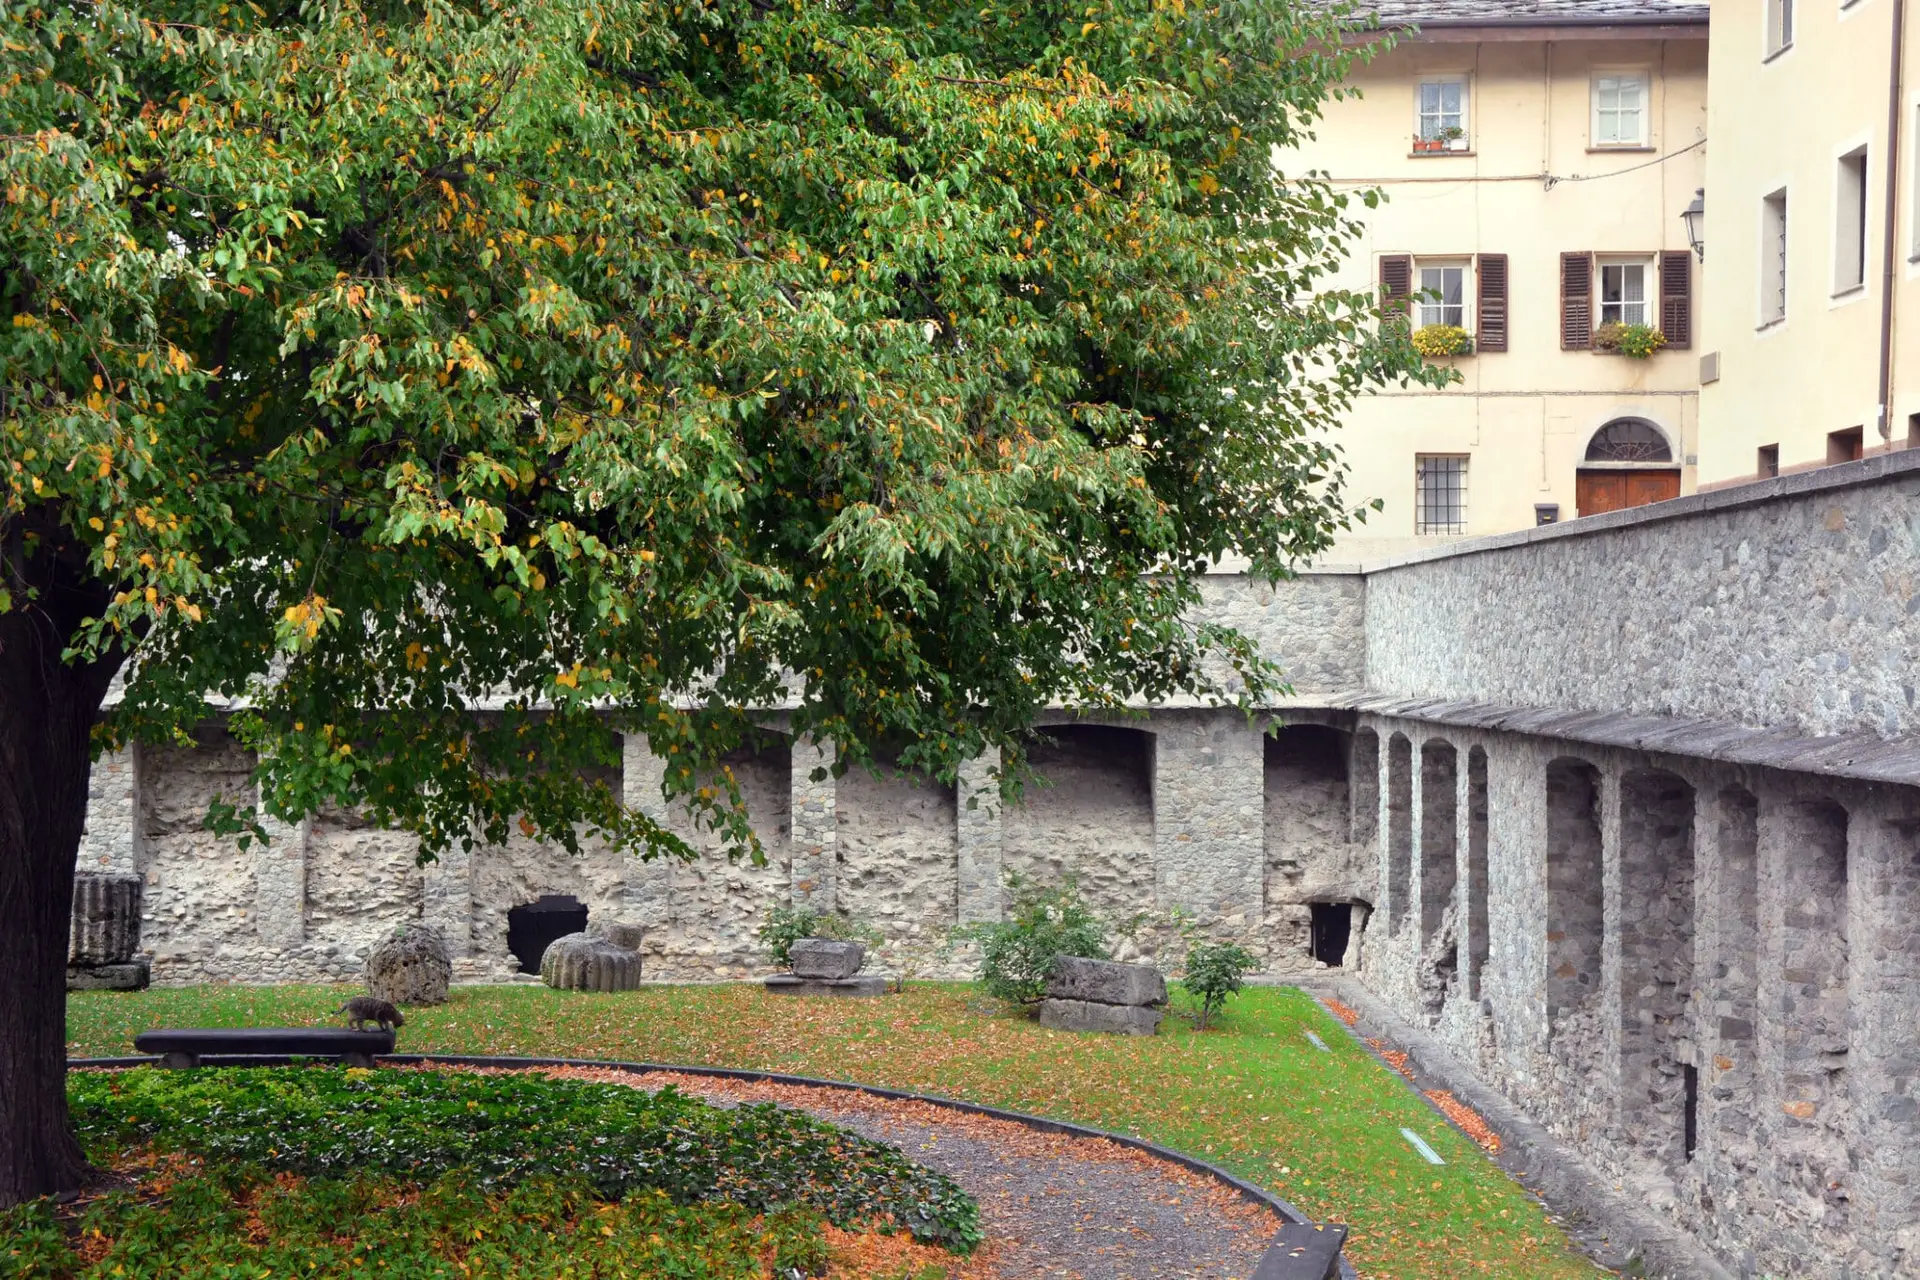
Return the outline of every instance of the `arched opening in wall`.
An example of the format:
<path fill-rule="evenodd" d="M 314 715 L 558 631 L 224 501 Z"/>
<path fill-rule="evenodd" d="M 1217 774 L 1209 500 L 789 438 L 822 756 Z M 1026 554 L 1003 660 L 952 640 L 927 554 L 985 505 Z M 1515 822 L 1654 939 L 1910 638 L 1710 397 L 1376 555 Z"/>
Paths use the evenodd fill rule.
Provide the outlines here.
<path fill-rule="evenodd" d="M 1487 755 L 1483 748 L 1475 747 L 1469 751 L 1467 796 L 1468 810 L 1467 834 L 1468 916 L 1466 923 L 1468 963 L 1468 994 L 1470 999 L 1480 1000 L 1482 974 L 1490 952 L 1489 928 L 1488 803 Z"/>
<path fill-rule="evenodd" d="M 1457 802 L 1458 774 L 1456 749 L 1443 739 L 1429 739 L 1421 747 L 1421 936 L 1423 949 L 1439 941 L 1444 947 L 1449 915 L 1453 910 L 1457 877 Z M 1449 973 L 1453 968 L 1452 960 L 1444 963 Z"/>
<path fill-rule="evenodd" d="M 1314 902 L 1309 904 L 1311 917 L 1309 954 L 1311 958 L 1333 967 L 1342 966 L 1351 939 L 1353 916 L 1353 904 L 1348 902 Z"/>
<path fill-rule="evenodd" d="M 1272 944 L 1291 960 L 1302 952 L 1321 960 L 1327 917 L 1313 902 L 1349 894 L 1365 882 L 1356 883 L 1353 849 L 1348 840 L 1350 817 L 1348 770 L 1350 747 L 1347 733 L 1325 725 L 1303 724 L 1278 727 L 1263 738 L 1263 821 L 1265 917 L 1276 931 Z"/>
<path fill-rule="evenodd" d="M 1372 729 L 1361 728 L 1352 735 L 1349 773 L 1351 814 L 1349 839 L 1351 843 L 1371 846 L 1377 838 L 1380 764 L 1379 737 Z"/>
<path fill-rule="evenodd" d="M 1412 829 L 1412 749 L 1410 740 L 1405 734 L 1393 733 L 1388 744 L 1387 769 L 1387 872 L 1388 936 L 1398 936 L 1409 913 L 1411 890 Z"/>
<path fill-rule="evenodd" d="M 1758 1146 L 1750 1117 L 1754 1107 L 1756 1033 L 1760 948 L 1758 924 L 1758 801 L 1752 793 L 1740 787 L 1727 787 L 1718 794 L 1718 815 L 1713 829 L 1717 870 L 1714 953 L 1709 971 L 1711 1008 L 1707 1031 L 1713 1048 L 1707 1096 L 1710 1110 L 1702 1129 L 1711 1159 L 1729 1145 L 1739 1143 L 1747 1160 L 1757 1160 Z"/>
<path fill-rule="evenodd" d="M 1780 939 L 1783 982 L 1778 997 L 1781 1063 L 1778 1110 L 1788 1129 L 1824 1130 L 1838 1141 L 1845 1123 L 1846 1073 L 1850 1045 L 1849 1010 L 1848 813 L 1830 799 L 1789 804 L 1780 812 L 1784 908 Z"/>
<path fill-rule="evenodd" d="M 1135 728 L 1069 724 L 1043 727 L 1029 746 L 1029 758 L 1041 781 L 1030 781 L 1020 801 L 1003 809 L 1003 867 L 1042 883 L 1056 884 L 1072 875 L 1092 907 L 1111 921 L 1129 919 L 1154 894 L 1153 735 Z"/>
<path fill-rule="evenodd" d="M 519 963 L 519 972 L 539 974 L 541 960 L 547 947 L 559 937 L 586 930 L 589 908 L 572 895 L 541 895 L 537 901 L 512 908 L 508 911 L 508 950 Z"/>
<path fill-rule="evenodd" d="M 1680 1051 L 1690 1040 L 1689 1000 L 1692 989 L 1694 938 L 1694 790 L 1684 779 L 1662 770 L 1629 771 L 1622 779 L 1620 798 L 1620 861 L 1622 912 L 1619 931 L 1621 1000 L 1621 1114 L 1628 1122 L 1623 1127 L 1643 1152 L 1675 1174 L 1691 1155 L 1698 1087 L 1688 1077 L 1690 1053 Z"/>
<path fill-rule="evenodd" d="M 1675 462 L 1672 445 L 1660 428 L 1644 418 L 1625 417 L 1608 421 L 1593 434 L 1576 478 L 1576 510 L 1580 517 L 1633 507 L 1679 496 L 1681 473 Z"/>
<path fill-rule="evenodd" d="M 1598 771 L 1585 761 L 1563 757 L 1549 763 L 1546 773 L 1547 825 L 1547 987 L 1550 1046 L 1563 1037 L 1573 1016 L 1583 1011 L 1600 989 L 1604 930 L 1604 907 Z"/>

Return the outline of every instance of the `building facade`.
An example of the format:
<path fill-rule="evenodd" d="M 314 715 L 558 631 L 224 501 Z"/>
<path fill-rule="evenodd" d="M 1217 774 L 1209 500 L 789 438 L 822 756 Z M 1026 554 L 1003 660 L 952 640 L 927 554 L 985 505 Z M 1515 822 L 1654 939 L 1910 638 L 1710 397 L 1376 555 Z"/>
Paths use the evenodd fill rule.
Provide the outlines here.
<path fill-rule="evenodd" d="M 1732 484 L 1920 444 L 1920 174 L 1913 145 L 1920 134 L 1920 86 L 1912 78 L 1920 36 L 1903 0 L 1718 0 L 1713 4 L 1711 148 L 1706 173 L 1706 239 L 1713 270 L 1703 299 L 1700 484 Z"/>
<path fill-rule="evenodd" d="M 1680 216 L 1704 181 L 1707 114 L 1707 7 L 1681 0 L 1392 0 L 1379 6 L 1382 24 L 1400 31 L 1400 45 L 1355 69 L 1357 97 L 1331 103 L 1314 141 L 1275 160 L 1280 172 L 1324 171 L 1346 190 L 1380 189 L 1386 203 L 1360 214 L 1367 230 L 1339 283 L 1401 297 L 1417 334 L 1451 327 L 1461 354 L 1436 356 L 1461 378 L 1446 390 L 1391 390 L 1361 402 L 1339 435 L 1357 497 L 1384 503 L 1329 560 L 1362 560 L 1454 538 L 1616 509 L 1692 491 L 1697 436 L 1698 344 L 1693 321 L 1702 275 Z M 1665 334 L 1665 345 L 1645 359 L 1620 354 L 1619 334 L 1631 326 Z"/>

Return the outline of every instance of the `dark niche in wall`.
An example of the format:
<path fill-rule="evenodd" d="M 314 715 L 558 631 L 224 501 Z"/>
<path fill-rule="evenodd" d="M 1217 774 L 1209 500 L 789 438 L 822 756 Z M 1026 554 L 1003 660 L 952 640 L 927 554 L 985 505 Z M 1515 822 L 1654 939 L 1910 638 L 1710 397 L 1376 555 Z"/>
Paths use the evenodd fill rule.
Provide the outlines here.
<path fill-rule="evenodd" d="M 1332 903 L 1315 902 L 1309 904 L 1311 915 L 1309 950 L 1311 957 L 1330 966 L 1341 966 L 1350 941 L 1352 922 L 1352 904 L 1344 902 Z"/>
<path fill-rule="evenodd" d="M 542 895 L 536 902 L 515 907 L 508 911 L 508 950 L 518 959 L 521 972 L 535 974 L 539 972 L 541 959 L 548 945 L 559 937 L 586 930 L 589 909 L 571 895 Z"/>

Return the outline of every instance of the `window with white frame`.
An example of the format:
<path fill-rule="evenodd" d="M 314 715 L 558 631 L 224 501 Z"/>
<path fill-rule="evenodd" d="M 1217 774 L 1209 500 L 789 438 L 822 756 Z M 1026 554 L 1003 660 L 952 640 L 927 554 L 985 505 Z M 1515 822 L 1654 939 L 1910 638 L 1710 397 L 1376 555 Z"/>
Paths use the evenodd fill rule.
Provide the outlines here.
<path fill-rule="evenodd" d="M 1650 300 L 1650 288 L 1654 281 L 1654 267 L 1647 258 L 1629 257 L 1625 258 L 1601 258 L 1598 263 L 1599 324 L 1604 325 L 1649 325 L 1653 323 Z"/>
<path fill-rule="evenodd" d="M 1417 535 L 1464 535 L 1467 531 L 1466 505 L 1468 457 L 1464 455 L 1416 455 L 1415 531 Z"/>
<path fill-rule="evenodd" d="M 1867 148 L 1862 147 L 1840 158 L 1837 165 L 1834 293 L 1839 296 L 1862 288 L 1866 285 L 1868 160 Z"/>
<path fill-rule="evenodd" d="M 1470 311 L 1468 301 L 1471 278 L 1471 265 L 1466 259 L 1421 259 L 1416 262 L 1416 328 L 1431 325 L 1448 325 L 1464 329 L 1469 328 Z"/>
<path fill-rule="evenodd" d="M 1762 327 L 1785 320 L 1787 304 L 1788 194 L 1784 188 L 1763 198 L 1762 211 L 1760 281 L 1760 318 Z"/>
<path fill-rule="evenodd" d="M 1469 102 L 1468 79 L 1466 75 L 1446 75 L 1423 78 L 1417 85 L 1415 149 L 1424 150 L 1461 151 L 1469 149 Z"/>
<path fill-rule="evenodd" d="M 1598 74 L 1593 81 L 1593 112 L 1591 138 L 1593 147 L 1638 147 L 1647 145 L 1649 140 L 1648 123 L 1650 96 L 1650 77 L 1643 71 L 1617 71 Z"/>
<path fill-rule="evenodd" d="M 1766 0 L 1766 52 L 1769 57 L 1785 49 L 1794 42 L 1794 14 L 1795 0 Z"/>

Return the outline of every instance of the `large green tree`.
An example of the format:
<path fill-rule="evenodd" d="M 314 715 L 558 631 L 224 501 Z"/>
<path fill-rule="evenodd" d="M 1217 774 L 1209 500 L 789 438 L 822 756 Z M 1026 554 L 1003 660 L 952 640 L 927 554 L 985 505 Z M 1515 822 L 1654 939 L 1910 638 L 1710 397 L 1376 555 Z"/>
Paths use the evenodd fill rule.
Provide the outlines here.
<path fill-rule="evenodd" d="M 1199 570 L 1228 552 L 1273 575 L 1320 549 L 1349 515 L 1328 430 L 1370 384 L 1424 374 L 1396 334 L 1376 339 L 1372 298 L 1328 287 L 1354 229 L 1344 197 L 1322 180 L 1274 171 L 1356 56 L 1339 14 L 1275 0 L 1091 0 L 1060 4 L 754 0 L 0 0 L 0 1083 L 0 1203 L 77 1186 L 87 1173 L 66 1125 L 62 1080 L 66 923 L 92 753 L 133 740 L 182 740 L 223 698 L 271 809 L 288 818 L 338 803 L 419 835 L 424 854 L 514 825 L 571 848 L 584 828 L 651 855 L 687 849 L 590 778 L 620 728 L 644 732 L 669 760 L 668 793 L 751 849 L 751 830 L 715 761 L 749 729 L 747 709 L 791 697 L 795 731 L 833 738 L 854 763 L 879 746 L 936 773 L 995 745 L 1015 751 L 1039 708 L 1169 695 L 1260 696 L 1276 676 L 1239 636 L 1189 622 Z M 244 840 L 250 808 L 209 815 Z"/>

